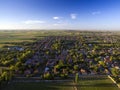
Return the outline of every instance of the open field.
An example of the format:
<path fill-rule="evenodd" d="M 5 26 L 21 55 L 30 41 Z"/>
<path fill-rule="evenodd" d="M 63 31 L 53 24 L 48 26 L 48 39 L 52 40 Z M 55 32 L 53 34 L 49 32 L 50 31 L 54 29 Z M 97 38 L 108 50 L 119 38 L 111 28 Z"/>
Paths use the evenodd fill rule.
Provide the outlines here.
<path fill-rule="evenodd" d="M 77 86 L 78 90 L 120 90 L 109 78 L 93 78 L 89 79 L 85 78 L 84 79 L 80 79 L 79 83 L 78 81 L 79 84 Z"/>
<path fill-rule="evenodd" d="M 41 31 L 36 31 L 38 30 L 32 31 L 21 31 L 17 30 L 19 31 L 0 31 L 0 47 L 4 47 L 2 46 L 8 45 L 13 46 L 13 44 L 8 44 L 11 43 L 18 42 L 16 43 L 23 42 L 32 42 L 37 39 L 43 38 L 45 36 L 50 36 L 54 35 L 53 36 L 63 35 L 67 35 L 71 34 L 65 31 L 45 31 L 47 30 L 43 31 L 45 30 Z"/>
<path fill-rule="evenodd" d="M 36 83 L 32 83 L 28 82 L 30 83 L 17 83 L 13 84 L 8 87 L 2 90 L 74 90 L 73 87 L 73 85 L 70 85 L 73 83 L 67 83 L 69 82 L 63 83 L 64 82 L 60 83 L 56 83 L 46 82 L 48 83 L 42 82 Z"/>
<path fill-rule="evenodd" d="M 97 78 L 92 77 L 88 78 L 80 78 L 78 82 L 79 83 L 75 85 L 72 81 L 68 82 L 63 82 L 65 81 L 61 82 L 15 82 L 9 85 L 5 88 L 2 90 L 75 90 L 75 86 L 77 89 L 78 90 L 119 90 L 119 88 L 114 84 L 113 83 L 110 79 L 106 77 L 107 78 L 101 78 L 103 77 Z"/>
<path fill-rule="evenodd" d="M 37 36 L 39 33 L 35 31 L 36 32 L 19 31 L 0 31 L 0 47 L 3 47 L 4 45 L 8 45 L 12 46 L 13 45 L 8 43 L 12 43 L 17 42 L 17 43 L 22 42 L 33 42 L 34 38 L 39 38 L 39 39 L 43 37 L 37 37 Z"/>

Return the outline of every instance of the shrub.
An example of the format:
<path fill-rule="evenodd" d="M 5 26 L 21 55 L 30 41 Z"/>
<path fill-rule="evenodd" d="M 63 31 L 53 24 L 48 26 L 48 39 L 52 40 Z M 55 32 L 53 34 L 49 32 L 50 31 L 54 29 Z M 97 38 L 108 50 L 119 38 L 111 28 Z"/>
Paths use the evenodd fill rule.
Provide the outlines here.
<path fill-rule="evenodd" d="M 44 77 L 43 75 L 44 79 L 46 79 L 48 80 L 53 79 L 53 75 L 51 73 L 48 72 L 44 73 Z"/>

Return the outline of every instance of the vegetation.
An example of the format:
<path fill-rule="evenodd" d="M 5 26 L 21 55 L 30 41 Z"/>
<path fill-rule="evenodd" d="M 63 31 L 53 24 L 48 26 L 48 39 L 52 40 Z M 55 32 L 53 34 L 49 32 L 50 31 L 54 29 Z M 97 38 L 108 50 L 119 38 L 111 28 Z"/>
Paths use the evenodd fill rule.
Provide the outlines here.
<path fill-rule="evenodd" d="M 42 82 L 38 83 L 32 83 L 28 82 L 30 83 L 15 83 L 11 85 L 10 85 L 3 90 L 22 90 L 20 89 L 25 90 L 74 90 L 72 85 L 69 83 L 68 82 L 64 83 L 55 83 L 45 82 L 47 83 L 44 82 L 40 83 Z"/>
<path fill-rule="evenodd" d="M 119 88 L 114 84 L 113 83 L 110 79 L 106 78 L 101 77 L 103 78 L 99 78 L 93 77 L 95 78 L 84 78 L 80 79 L 79 84 L 77 87 L 78 87 L 78 90 L 107 90 L 105 89 L 114 90 L 119 90 Z"/>

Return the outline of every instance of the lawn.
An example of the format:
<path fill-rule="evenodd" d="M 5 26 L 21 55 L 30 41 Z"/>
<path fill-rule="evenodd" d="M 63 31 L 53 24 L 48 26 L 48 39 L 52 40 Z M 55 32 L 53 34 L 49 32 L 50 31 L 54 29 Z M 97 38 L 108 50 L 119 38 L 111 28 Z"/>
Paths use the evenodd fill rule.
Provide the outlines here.
<path fill-rule="evenodd" d="M 72 83 L 73 82 L 69 83 L 67 82 L 63 82 L 61 83 L 62 82 L 57 83 L 53 82 L 46 82 L 48 83 L 44 82 L 37 82 L 39 83 L 35 82 L 34 83 L 28 82 L 30 83 L 26 82 L 28 83 L 15 83 L 11 85 L 10 85 L 3 89 L 4 90 L 74 90 Z"/>
<path fill-rule="evenodd" d="M 113 85 L 113 82 L 108 78 L 95 78 L 97 79 L 93 78 L 89 79 L 85 78 L 84 79 L 80 79 L 77 86 L 78 90 L 120 90 L 114 83 Z"/>

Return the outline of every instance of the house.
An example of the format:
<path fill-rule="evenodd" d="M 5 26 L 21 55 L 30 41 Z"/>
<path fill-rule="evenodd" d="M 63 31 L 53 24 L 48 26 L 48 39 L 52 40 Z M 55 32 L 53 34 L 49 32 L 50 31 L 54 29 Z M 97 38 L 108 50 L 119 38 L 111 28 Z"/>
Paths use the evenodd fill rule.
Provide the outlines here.
<path fill-rule="evenodd" d="M 87 75 L 87 73 L 85 69 L 81 69 L 80 71 L 82 75 Z"/>
<path fill-rule="evenodd" d="M 48 72 L 50 70 L 48 69 L 50 68 L 46 67 L 44 72 Z"/>
<path fill-rule="evenodd" d="M 24 74 L 27 75 L 31 74 L 31 71 L 28 69 L 24 71 Z"/>
<path fill-rule="evenodd" d="M 23 51 L 24 49 L 22 47 L 18 46 L 10 46 L 9 45 L 8 50 L 12 50 Z"/>

